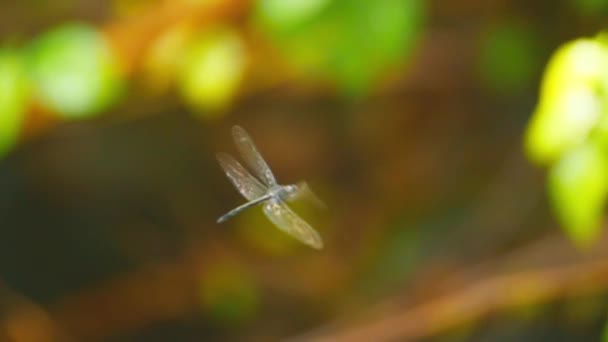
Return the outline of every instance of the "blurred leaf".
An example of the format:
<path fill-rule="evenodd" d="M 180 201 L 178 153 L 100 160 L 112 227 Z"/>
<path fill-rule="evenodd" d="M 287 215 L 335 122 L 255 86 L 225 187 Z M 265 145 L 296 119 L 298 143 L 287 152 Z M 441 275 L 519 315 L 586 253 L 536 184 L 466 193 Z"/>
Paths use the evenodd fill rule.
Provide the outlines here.
<path fill-rule="evenodd" d="M 581 13 L 585 15 L 600 15 L 605 14 L 608 10 L 608 0 L 570 0 L 574 7 Z"/>
<path fill-rule="evenodd" d="M 573 84 L 565 87 L 564 92 L 561 96 L 553 98 L 550 103 L 539 105 L 533 115 L 533 119 L 528 128 L 526 146 L 528 154 L 533 161 L 540 163 L 548 163 L 560 157 L 563 153 L 584 141 L 598 120 L 601 109 L 599 100 L 589 87 Z"/>
<path fill-rule="evenodd" d="M 246 59 L 244 47 L 240 37 L 234 31 L 220 30 L 208 34 L 193 42 L 189 49 L 181 74 L 180 87 L 182 95 L 191 105 L 200 110 L 205 110 L 209 113 L 217 113 L 230 105 L 242 80 L 246 63 Z"/>
<path fill-rule="evenodd" d="M 587 137 L 591 130 L 597 123 L 602 109 L 597 90 L 602 85 L 608 55 L 606 48 L 594 40 L 582 39 L 564 45 L 558 49 L 550 61 L 544 75 L 539 102 L 526 132 L 526 150 L 529 157 L 537 163 L 545 164 L 558 158 L 561 154 L 583 142 Z"/>
<path fill-rule="evenodd" d="M 256 9 L 258 21 L 265 31 L 281 48 L 289 60 L 305 75 L 332 79 L 345 94 L 358 95 L 365 93 L 380 76 L 410 53 L 420 30 L 423 14 L 423 2 L 419 0 L 383 0 L 373 1 L 351 0 L 334 0 L 329 3 L 317 4 L 304 16 L 288 23 L 272 19 L 279 16 L 267 8 L 262 1 Z"/>
<path fill-rule="evenodd" d="M 536 71 L 540 66 L 540 53 L 538 48 L 539 44 L 534 32 L 522 25 L 506 24 L 490 30 L 482 43 L 481 52 L 481 62 L 480 64 L 482 75 L 486 82 L 495 89 L 503 91 L 512 91 L 523 88 L 531 82 Z"/>
<path fill-rule="evenodd" d="M 571 83 L 575 83 L 588 86 L 594 86 L 600 84 L 604 75 L 605 67 L 607 59 L 607 48 L 596 39 L 583 38 L 564 44 L 555 52 L 550 61 L 545 72 L 541 90 L 541 97 L 550 99 L 560 95 L 564 86 Z"/>
<path fill-rule="evenodd" d="M 308 19 L 312 18 L 324 9 L 332 0 L 261 0 L 257 2 L 258 9 L 258 13 L 263 22 L 277 30 L 283 32 L 289 32 L 303 23 Z"/>
<path fill-rule="evenodd" d="M 2 156 L 13 146 L 17 139 L 20 131 L 20 127 L 25 113 L 28 100 L 29 90 L 29 84 L 26 75 L 21 54 L 17 51 L 5 48 L 0 50 L 0 156 Z"/>
<path fill-rule="evenodd" d="M 234 324 L 242 322 L 252 317 L 257 309 L 258 305 L 259 297 L 258 291 L 253 278 L 241 266 L 234 262 L 224 261 L 215 264 L 206 274 L 201 285 L 201 299 L 204 306 L 214 319 L 227 324 Z"/>
<path fill-rule="evenodd" d="M 604 324 L 601 340 L 603 342 L 608 342 L 608 319 Z"/>
<path fill-rule="evenodd" d="M 194 33 L 194 28 L 192 24 L 188 22 L 181 22 L 171 28 L 158 37 L 151 46 L 145 58 L 143 64 L 147 85 L 152 91 L 159 92 L 167 91 L 170 86 L 177 78 L 182 66 L 183 57 L 186 53 L 188 45 Z"/>
<path fill-rule="evenodd" d="M 149 6 L 154 3 L 154 1 L 146 0 L 112 0 L 112 11 L 113 15 L 119 18 L 125 18 L 134 17 L 138 15 L 143 11 Z"/>
<path fill-rule="evenodd" d="M 553 206 L 560 221 L 570 238 L 580 246 L 586 246 L 595 240 L 600 232 L 603 209 L 608 189 L 608 166 L 606 158 L 594 144 L 585 144 L 565 154 L 551 169 L 549 180 L 549 188 Z"/>
<path fill-rule="evenodd" d="M 30 61 L 31 74 L 42 103 L 67 118 L 81 118 L 93 116 L 106 109 L 116 101 L 118 96 L 122 94 L 123 84 L 109 46 L 102 34 L 91 27 L 80 24 L 67 24 L 48 32 L 34 42 L 31 48 Z"/>

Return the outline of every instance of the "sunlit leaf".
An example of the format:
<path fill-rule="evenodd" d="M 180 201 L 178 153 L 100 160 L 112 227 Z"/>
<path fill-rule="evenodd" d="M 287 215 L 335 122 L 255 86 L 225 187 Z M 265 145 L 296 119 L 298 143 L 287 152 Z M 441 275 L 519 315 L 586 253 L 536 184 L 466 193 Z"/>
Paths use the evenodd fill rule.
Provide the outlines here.
<path fill-rule="evenodd" d="M 545 72 L 539 102 L 528 128 L 526 138 L 526 149 L 529 156 L 533 161 L 540 163 L 547 163 L 556 159 L 567 150 L 576 146 L 587 138 L 591 130 L 597 123 L 602 110 L 601 100 L 598 96 L 597 89 L 601 84 L 606 62 L 608 58 L 607 50 L 595 41 L 584 39 L 569 43 L 561 47 L 552 58 Z"/>
<path fill-rule="evenodd" d="M 481 50 L 481 58 L 480 65 L 483 78 L 492 88 L 503 91 L 511 91 L 523 88 L 530 83 L 536 71 L 540 66 L 539 57 L 540 59 L 539 45 L 534 32 L 525 26 L 520 24 L 505 24 L 492 29 L 487 34 L 482 43 Z"/>
<path fill-rule="evenodd" d="M 587 246 L 596 239 L 600 231 L 604 205 L 608 188 L 608 166 L 606 157 L 598 148 L 591 144 L 585 144 L 567 153 L 551 168 L 549 180 L 550 195 L 554 209 L 562 225 L 573 241 L 582 246 Z"/>
<path fill-rule="evenodd" d="M 598 121 L 601 109 L 599 100 L 589 87 L 574 84 L 567 87 L 561 96 L 553 98 L 550 103 L 540 104 L 533 115 L 533 118 L 528 128 L 526 145 L 528 154 L 532 160 L 541 163 L 545 163 L 555 160 L 563 153 L 581 143 L 585 140 L 591 130 Z"/>
<path fill-rule="evenodd" d="M 18 137 L 21 125 L 27 104 L 29 92 L 29 84 L 26 75 L 21 54 L 14 50 L 8 49 L 0 49 L 0 156 L 4 155 L 13 145 Z"/>
<path fill-rule="evenodd" d="M 218 113 L 231 104 L 243 77 L 246 61 L 244 46 L 242 40 L 235 32 L 223 30 L 208 34 L 193 42 L 187 55 L 181 73 L 180 87 L 182 95 L 191 105 L 207 114 Z"/>
<path fill-rule="evenodd" d="M 67 118 L 81 118 L 93 116 L 106 109 L 116 101 L 123 89 L 123 84 L 109 46 L 101 33 L 89 26 L 78 24 L 68 24 L 48 32 L 34 42 L 31 48 L 30 65 L 31 74 L 41 101 L 45 105 Z"/>
<path fill-rule="evenodd" d="M 264 6 L 258 6 L 256 16 L 261 27 L 275 41 L 292 64 L 302 70 L 303 75 L 329 79 L 337 84 L 344 93 L 354 95 L 364 94 L 391 67 L 406 60 L 413 47 L 421 28 L 422 18 L 424 13 L 423 2 L 419 0 L 404 1 L 400 0 L 383 0 L 373 1 L 351 0 L 334 0 L 329 3 L 317 6 L 306 15 L 306 20 L 298 21 L 298 25 L 292 25 L 286 31 L 284 23 L 268 19 L 276 17 Z"/>
<path fill-rule="evenodd" d="M 607 55 L 607 48 L 596 39 L 589 39 L 585 38 L 576 40 L 563 45 L 554 53 L 545 71 L 541 89 L 541 95 L 542 99 L 552 99 L 562 94 L 564 86 L 569 84 L 576 83 L 593 87 L 601 82 L 605 68 Z"/>

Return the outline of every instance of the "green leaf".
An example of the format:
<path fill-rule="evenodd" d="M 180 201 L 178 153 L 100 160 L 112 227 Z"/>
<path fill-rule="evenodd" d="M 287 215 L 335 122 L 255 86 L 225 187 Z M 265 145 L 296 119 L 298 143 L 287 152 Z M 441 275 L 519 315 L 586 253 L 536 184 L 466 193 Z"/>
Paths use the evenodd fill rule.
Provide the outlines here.
<path fill-rule="evenodd" d="M 423 2 L 419 0 L 380 0 L 374 1 L 352 0 L 334 0 L 313 7 L 305 16 L 288 24 L 271 19 L 279 16 L 269 11 L 263 0 L 256 10 L 257 22 L 281 49 L 290 62 L 302 71 L 303 75 L 329 79 L 336 83 L 345 94 L 354 95 L 362 95 L 392 67 L 403 61 L 412 50 L 421 28 L 422 18 L 424 14 Z"/>
<path fill-rule="evenodd" d="M 227 30 L 219 30 L 201 37 L 193 42 L 186 57 L 181 73 L 180 84 L 179 84 L 181 92 L 186 101 L 205 114 L 218 113 L 231 104 L 243 77 L 246 64 L 245 49 L 240 38 L 235 32 Z"/>
<path fill-rule="evenodd" d="M 18 138 L 23 118 L 25 114 L 29 96 L 29 83 L 26 75 L 22 56 L 18 51 L 5 48 L 0 50 L 0 156 L 4 155 L 14 144 Z"/>
<path fill-rule="evenodd" d="M 602 103 L 597 90 L 601 89 L 608 59 L 608 53 L 605 47 L 594 40 L 588 39 L 580 39 L 560 47 L 551 59 L 544 75 L 539 102 L 526 132 L 526 151 L 530 159 L 540 164 L 547 164 L 557 159 L 568 150 L 575 147 L 585 141 L 593 128 L 597 125 L 602 109 Z"/>
<path fill-rule="evenodd" d="M 37 89 L 37 93 L 42 103 L 67 118 L 86 118 L 97 114 L 106 109 L 116 101 L 125 88 L 109 46 L 103 35 L 94 28 L 83 24 L 67 24 L 48 32 L 32 43 L 30 51 L 30 65 L 31 75 Z"/>
<path fill-rule="evenodd" d="M 596 239 L 600 232 L 604 205 L 608 189 L 608 163 L 602 151 L 592 144 L 585 144 L 566 153 L 550 170 L 549 183 L 550 195 L 554 209 L 563 227 L 573 241 L 583 247 L 587 246 Z"/>

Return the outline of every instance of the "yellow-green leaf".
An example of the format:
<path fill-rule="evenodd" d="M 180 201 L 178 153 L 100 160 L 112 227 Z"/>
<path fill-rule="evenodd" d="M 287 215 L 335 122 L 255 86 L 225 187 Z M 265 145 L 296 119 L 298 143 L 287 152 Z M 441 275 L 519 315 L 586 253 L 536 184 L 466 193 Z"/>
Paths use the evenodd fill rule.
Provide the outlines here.
<path fill-rule="evenodd" d="M 551 59 L 544 75 L 539 102 L 534 113 L 526 133 L 526 151 L 530 159 L 540 164 L 547 164 L 559 158 L 561 154 L 586 140 L 591 130 L 597 123 L 602 110 L 602 104 L 597 92 L 598 87 L 601 87 L 605 65 L 608 60 L 608 50 L 596 41 L 589 39 L 581 39 L 562 46 Z"/>
<path fill-rule="evenodd" d="M 206 113 L 217 113 L 226 108 L 231 104 L 243 77 L 246 61 L 244 45 L 241 39 L 234 31 L 218 31 L 206 35 L 193 42 L 191 46 L 183 67 L 179 86 L 182 94 L 186 101 L 199 110 Z"/>
<path fill-rule="evenodd" d="M 27 104 L 29 92 L 29 84 L 25 72 L 21 54 L 15 50 L 9 49 L 2 49 L 0 52 L 0 156 L 4 155 L 13 145 L 18 137 L 21 125 Z"/>
<path fill-rule="evenodd" d="M 528 156 L 534 161 L 540 164 L 547 164 L 557 159 L 566 151 L 584 142 L 593 127 L 597 124 L 601 111 L 600 101 L 591 88 L 580 84 L 572 84 L 564 87 L 562 94 L 538 105 L 528 128 L 526 139 L 526 145 Z"/>
<path fill-rule="evenodd" d="M 563 92 L 563 87 L 569 84 L 575 83 L 592 87 L 601 83 L 608 56 L 608 52 L 605 46 L 595 39 L 585 38 L 573 41 L 565 44 L 558 49 L 552 57 L 545 71 L 541 89 L 541 100 L 550 99 L 560 96 Z"/>
<path fill-rule="evenodd" d="M 117 65 L 109 46 L 103 35 L 94 28 L 83 24 L 67 24 L 46 33 L 33 43 L 30 52 L 30 63 L 29 68 L 41 102 L 61 115 L 67 118 L 81 118 L 93 116 L 106 109 L 115 102 L 124 89 L 122 80 L 119 74 Z"/>
<path fill-rule="evenodd" d="M 600 231 L 604 205 L 608 189 L 608 163 L 602 151 L 593 144 L 585 144 L 566 153 L 550 170 L 549 183 L 550 195 L 554 209 L 561 224 L 572 240 L 580 246 L 587 246 L 596 239 Z"/>
<path fill-rule="evenodd" d="M 143 62 L 143 68 L 146 85 L 150 90 L 160 93 L 168 90 L 174 83 L 177 79 L 181 68 L 188 45 L 194 33 L 194 26 L 189 22 L 181 22 L 163 33 L 153 42 L 148 51 Z"/>

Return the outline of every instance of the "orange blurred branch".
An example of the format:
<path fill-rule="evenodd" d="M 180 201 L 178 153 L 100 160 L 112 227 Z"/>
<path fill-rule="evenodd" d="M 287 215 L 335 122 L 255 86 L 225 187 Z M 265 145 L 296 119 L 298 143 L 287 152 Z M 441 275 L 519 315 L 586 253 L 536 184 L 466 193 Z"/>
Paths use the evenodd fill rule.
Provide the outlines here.
<path fill-rule="evenodd" d="M 519 251 L 519 257 L 526 264 L 534 263 L 537 256 L 560 259 L 567 255 L 568 261 L 557 265 L 550 261 L 551 266 L 544 265 L 514 272 L 495 272 L 512 261 L 510 257 L 483 264 L 478 268 L 486 270 L 477 280 L 468 282 L 464 285 L 457 282 L 446 282 L 452 289 L 443 294 L 433 296 L 428 300 L 412 307 L 386 310 L 372 318 L 368 318 L 342 325 L 338 324 L 298 337 L 292 340 L 337 341 L 367 341 L 418 340 L 431 337 L 482 319 L 493 313 L 518 308 L 543 304 L 560 298 L 599 294 L 608 288 L 608 255 L 600 251 L 606 247 L 605 239 L 595 251 L 595 256 L 590 253 L 584 255 L 572 250 L 570 243 L 562 237 L 547 244 L 534 245 L 532 250 L 526 249 Z M 424 282 L 423 287 L 432 288 L 437 279 Z"/>
<path fill-rule="evenodd" d="M 484 263 L 477 267 L 466 267 L 465 270 L 478 269 L 472 272 L 477 280 L 469 281 L 463 285 L 462 279 L 472 274 L 468 271 L 457 274 L 459 281 L 445 281 L 450 290 L 442 294 L 434 294 L 413 307 L 384 310 L 373 318 L 364 319 L 344 325 L 335 325 L 297 338 L 295 340 L 346 341 L 414 340 L 438 335 L 456 327 L 481 320 L 492 313 L 533 305 L 541 304 L 567 297 L 598 294 L 608 288 L 608 253 L 605 240 L 599 248 L 607 251 L 585 256 L 571 253 L 566 240 L 561 238 L 544 245 L 535 245 L 518 251 L 518 255 L 527 266 L 525 271 L 508 272 L 503 268 L 518 261 L 510 256 Z M 199 289 L 207 262 L 219 253 L 223 255 L 227 252 L 222 248 L 205 248 L 206 252 L 190 251 L 174 262 L 162 264 L 113 278 L 80 293 L 66 297 L 48 309 L 48 321 L 54 322 L 54 330 L 77 341 L 102 340 L 109 337 L 138 330 L 155 323 L 175 319 L 200 309 Z M 13 316 L 9 311 L 0 326 L 11 322 L 12 326 L 27 327 L 41 325 L 40 315 L 25 315 Z M 534 262 L 535 254 L 563 260 L 558 264 L 529 266 Z M 422 280 L 422 287 L 433 288 L 436 279 Z M 416 297 L 415 292 L 407 295 Z"/>
<path fill-rule="evenodd" d="M 608 241 L 602 241 L 596 254 L 582 255 L 573 250 L 566 238 L 560 237 L 518 250 L 514 257 L 509 255 L 475 267 L 467 267 L 456 281 L 445 282 L 451 289 L 443 294 L 433 295 L 416 306 L 382 314 L 376 318 L 341 329 L 337 327 L 308 336 L 314 340 L 337 341 L 375 341 L 399 339 L 410 340 L 433 336 L 467 323 L 477 321 L 492 313 L 518 307 L 540 304 L 565 297 L 594 294 L 608 289 L 608 253 L 602 252 Z M 148 324 L 177 317 L 198 308 L 197 290 L 206 256 L 190 253 L 177 263 L 164 265 L 148 271 L 142 271 L 112 280 L 94 290 L 65 299 L 51 312 L 51 316 L 69 333 L 86 340 L 96 339 L 117 333 L 137 329 Z M 525 271 L 508 272 L 505 268 L 518 262 L 524 265 Z M 532 265 L 537 255 L 545 257 L 549 262 Z M 471 274 L 471 269 L 476 280 L 466 282 L 459 280 Z M 423 280 L 422 287 L 429 288 L 436 279 Z M 561 258 L 562 262 L 557 264 L 552 261 Z"/>

